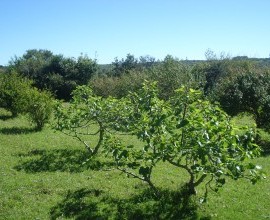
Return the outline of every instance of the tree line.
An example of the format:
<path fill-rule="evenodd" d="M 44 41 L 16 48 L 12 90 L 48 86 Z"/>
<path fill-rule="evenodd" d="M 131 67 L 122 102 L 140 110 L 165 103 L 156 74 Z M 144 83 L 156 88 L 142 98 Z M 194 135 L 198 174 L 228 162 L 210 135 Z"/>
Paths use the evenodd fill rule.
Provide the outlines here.
<path fill-rule="evenodd" d="M 143 56 L 136 58 L 130 54 L 121 59 L 116 58 L 110 65 L 98 65 L 97 60 L 89 58 L 88 56 L 83 54 L 76 58 L 67 57 L 58 54 L 54 54 L 48 50 L 40 50 L 35 49 L 28 50 L 20 57 L 15 57 L 11 59 L 8 66 L 1 70 L 2 74 L 11 80 L 15 73 L 17 78 L 22 77 L 31 81 L 30 85 L 41 91 L 49 91 L 53 97 L 69 101 L 75 88 L 82 85 L 89 85 L 95 94 L 104 97 L 112 96 L 118 98 L 124 97 L 131 92 L 135 92 L 139 90 L 145 80 L 152 81 L 157 81 L 157 85 L 160 92 L 159 97 L 165 100 L 169 99 L 176 89 L 183 85 L 188 86 L 192 88 L 201 90 L 205 96 L 213 102 L 217 101 L 228 114 L 233 116 L 243 112 L 248 112 L 253 115 L 258 126 L 264 128 L 268 129 L 269 125 L 270 111 L 270 67 L 268 59 L 252 59 L 242 56 L 232 58 L 224 55 L 219 57 L 209 49 L 206 53 L 207 61 L 190 61 L 180 60 L 172 56 L 168 55 L 162 60 L 157 60 L 153 57 L 149 56 Z M 3 107 L 11 105 L 2 101 L 1 105 Z M 9 95 L 2 93 L 2 100 Z M 3 83 L 8 80 L 2 80 L 2 91 L 4 86 Z"/>

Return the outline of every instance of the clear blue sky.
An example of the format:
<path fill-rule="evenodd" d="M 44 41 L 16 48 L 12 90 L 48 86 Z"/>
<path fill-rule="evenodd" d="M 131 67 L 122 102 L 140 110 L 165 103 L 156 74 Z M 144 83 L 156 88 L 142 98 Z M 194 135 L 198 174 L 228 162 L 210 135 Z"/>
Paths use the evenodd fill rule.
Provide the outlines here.
<path fill-rule="evenodd" d="M 56 54 L 62 54 L 69 57 L 76 57 L 83 53 L 94 59 L 96 55 L 98 63 L 111 63 L 115 57 L 124 58 L 128 52 L 138 57 L 146 55 L 150 55 L 158 59 L 163 59 L 168 53 L 180 59 L 205 59 L 204 53 L 209 48 L 217 53 L 223 52 L 228 53 L 232 56 L 245 55 L 252 57 L 269 57 L 270 51 L 270 0 L 134 0 L 0 0 L 0 65 L 6 65 L 13 55 L 21 56 L 27 49 L 47 49 Z"/>

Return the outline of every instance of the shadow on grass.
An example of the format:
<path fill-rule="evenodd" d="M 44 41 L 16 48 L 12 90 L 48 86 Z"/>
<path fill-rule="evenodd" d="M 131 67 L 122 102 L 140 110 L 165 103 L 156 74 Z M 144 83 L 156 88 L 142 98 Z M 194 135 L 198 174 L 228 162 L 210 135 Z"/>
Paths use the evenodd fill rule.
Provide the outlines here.
<path fill-rule="evenodd" d="M 52 219 L 64 218 L 83 219 L 148 219 L 199 219 L 210 219 L 210 217 L 200 217 L 198 213 L 198 206 L 192 199 L 186 200 L 183 196 L 183 192 L 161 191 L 159 199 L 157 199 L 149 189 L 144 191 L 137 195 L 127 199 L 119 199 L 110 197 L 100 190 L 93 190 L 81 189 L 73 192 L 69 191 L 63 200 L 55 206 L 51 208 L 50 214 Z"/>
<path fill-rule="evenodd" d="M 0 115 L 0 120 L 6 121 L 7 120 L 15 118 L 17 116 L 9 115 Z"/>
<path fill-rule="evenodd" d="M 270 140 L 266 139 L 261 139 L 263 138 L 258 137 L 256 141 L 256 145 L 257 144 L 261 147 L 262 151 L 262 156 L 269 156 L 270 154 Z"/>
<path fill-rule="evenodd" d="M 0 131 L 1 134 L 10 135 L 25 134 L 36 132 L 37 132 L 37 129 L 33 128 L 23 127 L 12 127 L 10 128 L 1 128 Z"/>
<path fill-rule="evenodd" d="M 91 158 L 88 152 L 81 150 L 59 149 L 53 150 L 33 150 L 25 154 L 20 154 L 17 156 L 24 157 L 32 157 L 32 158 L 14 167 L 16 170 L 21 171 L 23 170 L 28 173 L 47 172 L 53 172 L 57 171 L 66 172 L 81 172 L 88 169 L 95 170 L 99 170 L 108 168 L 113 166 L 113 162 L 104 161 L 104 162 L 99 161 L 95 158 Z"/>
<path fill-rule="evenodd" d="M 263 140 L 265 141 L 261 141 L 257 144 L 261 147 L 262 151 L 262 155 L 265 156 L 269 156 L 270 154 L 270 141 L 267 141 Z"/>

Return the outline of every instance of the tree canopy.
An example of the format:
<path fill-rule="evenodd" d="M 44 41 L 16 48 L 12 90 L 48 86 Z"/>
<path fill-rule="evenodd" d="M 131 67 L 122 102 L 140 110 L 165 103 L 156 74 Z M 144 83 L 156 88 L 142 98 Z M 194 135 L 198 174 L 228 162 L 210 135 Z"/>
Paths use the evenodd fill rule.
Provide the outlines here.
<path fill-rule="evenodd" d="M 69 99 L 71 92 L 77 87 L 75 86 L 86 84 L 93 76 L 97 71 L 98 67 L 96 61 L 91 59 L 86 55 L 81 55 L 77 58 L 73 58 L 65 57 L 62 55 L 54 55 L 51 51 L 47 50 L 40 50 L 34 49 L 32 50 L 27 50 L 25 54 L 21 57 L 15 57 L 10 61 L 9 70 L 14 70 L 23 76 L 27 77 L 33 80 L 35 86 L 41 89 L 48 89 L 54 93 L 57 98 L 64 99 Z"/>

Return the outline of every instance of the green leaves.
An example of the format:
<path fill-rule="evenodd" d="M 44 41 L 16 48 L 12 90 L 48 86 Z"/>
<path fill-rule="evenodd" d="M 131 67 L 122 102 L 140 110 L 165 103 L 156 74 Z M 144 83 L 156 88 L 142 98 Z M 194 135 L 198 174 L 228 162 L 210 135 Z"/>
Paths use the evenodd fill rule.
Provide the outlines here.
<path fill-rule="evenodd" d="M 19 74 L 32 80 L 37 88 L 42 89 L 48 89 L 58 97 L 56 98 L 68 100 L 71 98 L 71 93 L 78 85 L 82 85 L 87 84 L 89 80 L 97 71 L 98 67 L 96 61 L 91 59 L 86 55 L 80 55 L 77 59 L 73 58 L 67 58 L 62 55 L 54 55 L 51 51 L 45 50 L 29 50 L 21 57 L 13 59 L 10 63 L 9 69 L 15 69 Z"/>
<path fill-rule="evenodd" d="M 255 183 L 261 176 L 257 166 L 245 162 L 259 155 L 260 149 L 253 141 L 256 134 L 252 129 L 241 131 L 241 135 L 237 135 L 239 129 L 232 125 L 228 116 L 217 106 L 204 99 L 199 91 L 183 87 L 175 91 L 175 95 L 167 101 L 160 100 L 156 83 L 145 82 L 142 89 L 136 93 L 131 93 L 126 97 L 121 99 L 107 98 L 102 98 L 94 95 L 91 89 L 86 87 L 80 87 L 74 92 L 73 102 L 67 107 L 58 109 L 57 113 L 59 130 L 67 130 L 77 138 L 82 141 L 82 135 L 89 135 L 81 130 L 91 126 L 98 126 L 99 130 L 104 132 L 100 136 L 104 152 L 114 158 L 117 168 L 128 175 L 146 182 L 152 187 L 154 187 L 151 177 L 153 170 L 159 162 L 168 162 L 180 169 L 185 169 L 190 178 L 188 182 L 189 192 L 196 192 L 195 187 L 203 183 L 207 176 L 211 178 L 210 182 L 205 183 L 206 191 L 213 183 L 216 188 L 225 185 L 227 176 L 233 179 L 246 178 Z M 129 135 L 133 138 L 137 137 L 138 147 L 121 140 L 122 135 Z"/>
<path fill-rule="evenodd" d="M 224 77 L 221 82 L 216 84 L 212 95 L 215 100 L 219 101 L 222 107 L 228 114 L 232 115 L 236 115 L 243 112 L 247 112 L 253 115 L 255 120 L 258 127 L 263 128 L 269 128 L 270 111 L 270 76 L 269 72 L 259 68 L 249 70 L 245 70 L 242 72 L 237 71 L 233 73 L 233 76 L 228 77 Z"/>
<path fill-rule="evenodd" d="M 176 128 L 179 129 L 187 125 L 189 122 L 187 119 L 183 119 L 183 121 L 182 119 L 180 123 L 176 125 Z"/>
<path fill-rule="evenodd" d="M 6 74 L 1 75 L 0 81 L 0 106 L 8 110 L 15 116 L 19 114 L 27 115 L 31 122 L 35 125 L 37 130 L 41 130 L 49 120 L 51 116 L 53 110 L 54 100 L 51 93 L 47 91 L 41 91 L 32 86 L 32 82 L 29 80 L 20 76 L 14 72 L 9 74 L 5 73 Z"/>

